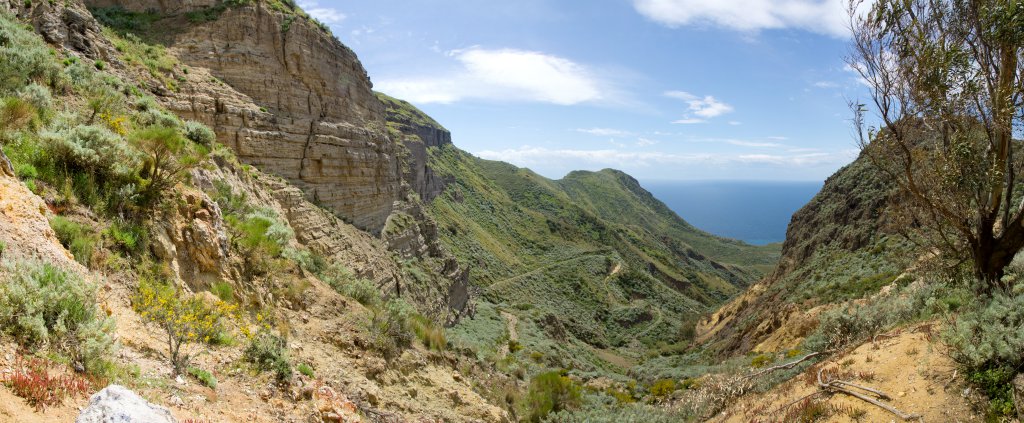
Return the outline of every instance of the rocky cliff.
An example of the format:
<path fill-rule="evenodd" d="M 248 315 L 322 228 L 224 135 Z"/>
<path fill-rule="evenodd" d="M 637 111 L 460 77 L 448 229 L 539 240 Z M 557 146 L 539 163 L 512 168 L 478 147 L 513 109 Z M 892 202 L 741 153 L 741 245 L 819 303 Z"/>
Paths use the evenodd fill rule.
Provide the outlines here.
<path fill-rule="evenodd" d="M 332 209 L 356 227 L 379 234 L 396 200 L 401 200 L 401 147 L 386 134 L 384 107 L 375 97 L 368 76 L 354 53 L 319 26 L 301 15 L 301 11 L 277 8 L 261 1 L 228 7 L 219 2 L 203 1 L 184 2 L 109 0 L 87 0 L 90 8 L 119 7 L 132 12 L 157 14 L 147 35 L 169 47 L 186 66 L 202 68 L 227 86 L 211 90 L 206 83 L 183 85 L 179 91 L 163 91 L 165 103 L 180 115 L 206 123 L 216 130 L 219 141 L 232 148 L 244 162 L 283 177 L 303 190 L 311 200 Z M 197 21 L 197 13 L 205 17 Z"/>

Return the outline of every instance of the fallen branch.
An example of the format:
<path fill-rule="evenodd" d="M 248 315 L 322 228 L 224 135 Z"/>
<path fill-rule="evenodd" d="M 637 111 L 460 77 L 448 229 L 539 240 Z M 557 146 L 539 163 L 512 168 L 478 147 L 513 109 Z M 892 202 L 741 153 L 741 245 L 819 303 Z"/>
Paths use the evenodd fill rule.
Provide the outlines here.
<path fill-rule="evenodd" d="M 859 389 L 867 392 L 871 392 L 881 399 L 887 400 L 891 400 L 893 398 L 891 396 L 873 388 L 858 385 L 844 381 L 840 380 L 830 382 L 836 384 L 840 384 Z"/>
<path fill-rule="evenodd" d="M 857 386 L 844 381 L 830 381 L 826 384 L 821 377 L 824 368 L 818 369 L 817 378 L 819 388 L 827 392 L 841 392 L 859 399 L 879 407 L 905 420 L 917 419 L 923 416 L 906 413 L 889 405 L 868 396 L 844 387 L 841 385 L 854 386 L 864 389 L 863 387 Z M 872 392 L 880 393 L 878 390 L 871 389 Z"/>
<path fill-rule="evenodd" d="M 833 352 L 831 350 L 826 350 L 824 351 L 814 352 L 806 355 L 798 360 L 785 364 L 771 367 L 767 368 L 755 373 L 745 376 L 745 379 L 748 379 L 763 375 L 777 370 L 786 369 L 790 369 L 803 362 L 811 358 L 824 354 Z"/>
<path fill-rule="evenodd" d="M 901 334 L 901 331 L 897 330 L 895 333 L 891 334 L 875 334 L 872 339 L 872 344 L 877 344 L 878 337 L 879 338 L 894 338 Z"/>

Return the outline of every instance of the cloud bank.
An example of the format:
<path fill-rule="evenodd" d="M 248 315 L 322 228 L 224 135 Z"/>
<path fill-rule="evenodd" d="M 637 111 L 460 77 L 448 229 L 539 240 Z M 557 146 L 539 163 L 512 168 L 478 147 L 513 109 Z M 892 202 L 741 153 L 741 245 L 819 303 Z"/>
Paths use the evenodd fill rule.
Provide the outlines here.
<path fill-rule="evenodd" d="M 633 0 L 634 8 L 642 15 L 649 19 L 669 27 L 677 27 L 689 25 L 711 25 L 744 32 L 754 32 L 767 29 L 800 29 L 840 38 L 849 37 L 846 2 L 842 0 Z"/>
<path fill-rule="evenodd" d="M 379 90 L 415 103 L 452 103 L 468 99 L 549 103 L 559 105 L 570 105 L 605 100 L 604 83 L 587 68 L 568 59 L 539 52 L 511 49 L 486 49 L 476 47 L 448 52 L 458 65 L 445 75 L 385 79 L 375 84 Z"/>

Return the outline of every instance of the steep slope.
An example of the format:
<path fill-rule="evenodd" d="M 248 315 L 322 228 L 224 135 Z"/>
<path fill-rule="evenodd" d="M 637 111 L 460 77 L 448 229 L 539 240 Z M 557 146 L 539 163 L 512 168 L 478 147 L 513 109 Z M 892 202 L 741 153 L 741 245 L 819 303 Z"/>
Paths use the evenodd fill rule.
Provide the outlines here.
<path fill-rule="evenodd" d="M 6 379 L 30 358 L 48 356 L 49 371 L 80 380 L 79 372 L 89 371 L 89 393 L 109 382 L 124 384 L 172 410 L 177 417 L 214 421 L 405 420 L 427 417 L 447 421 L 507 421 L 506 413 L 475 393 L 473 384 L 495 374 L 474 360 L 445 350 L 443 331 L 427 317 L 443 320 L 448 310 L 446 279 L 421 266 L 431 259 L 459 270 L 455 261 L 433 256 L 401 259 L 385 240 L 346 222 L 335 213 L 310 202 L 304 192 L 284 179 L 240 162 L 232 150 L 214 142 L 214 133 L 193 122 L 183 122 L 159 104 L 175 104 L 181 92 L 201 92 L 222 97 L 248 112 L 259 108 L 224 82 L 212 82 L 208 69 L 182 66 L 171 52 L 102 29 L 79 1 L 0 3 L 1 114 L 0 153 L 0 290 L 4 307 L 0 318 L 9 319 L 11 296 L 36 300 L 37 290 L 8 291 L 20 275 L 7 265 L 67 267 L 67 274 L 95 283 L 100 293 L 84 310 L 103 316 L 104 327 L 91 329 L 114 341 L 109 350 L 99 351 L 105 367 L 82 369 L 75 350 L 98 347 L 81 343 L 20 344 L 19 328 L 5 320 L 0 331 L 0 364 Z M 149 282 L 174 290 L 165 303 L 211 304 L 240 311 L 236 317 L 221 316 L 224 331 L 217 337 L 193 341 L 189 372 L 176 379 L 167 358 L 169 335 L 144 315 L 140 291 Z M 0 389 L 0 421 L 47 421 L 72 419 L 86 399 L 75 394 L 42 413 L 22 399 L 30 395 L 5 384 Z M 156 206 L 143 203 L 139 196 L 155 178 L 146 154 L 165 154 L 164 159 L 192 163 L 162 191 Z M 409 323 L 390 323 L 393 333 L 382 333 L 377 319 L 403 303 L 379 297 L 383 293 L 422 301 L 421 315 L 405 306 L 400 313 L 436 335 L 432 345 L 418 339 Z M 277 354 L 287 363 L 271 376 L 246 358 L 264 332 L 278 337 Z M 153 129 L 172 139 L 171 151 L 149 151 L 143 134 Z M 48 44 L 25 24 L 32 23 L 50 39 L 82 39 L 82 43 Z M 152 69 L 138 61 L 140 53 L 162 64 Z M 70 16 L 83 19 L 69 26 L 53 26 Z M 351 298 L 356 285 L 367 307 Z M 395 352 L 387 352 L 382 343 L 397 342 Z"/>
<path fill-rule="evenodd" d="M 233 90 L 207 90 L 203 83 L 161 90 L 169 108 L 183 116 L 205 123 L 217 131 L 219 141 L 236 151 L 240 159 L 270 173 L 281 176 L 305 191 L 309 198 L 332 209 L 358 228 L 379 234 L 396 201 L 402 200 L 399 147 L 384 131 L 384 109 L 372 91 L 368 76 L 353 52 L 307 18 L 300 17 L 301 10 L 277 2 L 259 1 L 224 2 L 210 1 L 190 2 L 87 0 L 87 6 L 113 17 L 120 33 L 137 35 L 153 44 L 166 45 L 187 66 L 203 68 Z"/>
<path fill-rule="evenodd" d="M 899 276 L 913 258 L 908 247 L 889 222 L 887 211 L 895 188 L 881 176 L 863 153 L 857 160 L 838 171 L 826 181 L 821 191 L 806 205 L 795 213 L 789 225 L 778 266 L 768 277 L 700 323 L 698 327 L 698 340 L 712 342 L 718 350 L 733 353 L 742 353 L 750 350 L 771 351 L 793 347 L 814 327 L 807 312 L 818 307 L 873 294 Z"/>

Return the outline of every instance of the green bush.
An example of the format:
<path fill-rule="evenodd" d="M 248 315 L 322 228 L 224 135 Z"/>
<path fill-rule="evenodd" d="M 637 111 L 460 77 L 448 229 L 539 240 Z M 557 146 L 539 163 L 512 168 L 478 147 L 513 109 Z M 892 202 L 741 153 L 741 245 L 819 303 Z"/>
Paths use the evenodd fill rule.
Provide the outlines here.
<path fill-rule="evenodd" d="M 54 161 L 61 167 L 72 173 L 82 172 L 104 180 L 120 180 L 132 178 L 138 169 L 139 154 L 118 135 L 103 127 L 90 125 L 43 131 L 41 135 L 43 146 Z"/>
<path fill-rule="evenodd" d="M 89 228 L 76 222 L 70 220 L 62 216 L 54 216 L 50 221 L 50 225 L 55 232 L 57 237 L 61 244 L 71 252 L 77 261 L 86 266 L 90 265 L 98 239 L 95 233 Z"/>
<path fill-rule="evenodd" d="M 14 97 L 0 99 L 0 131 L 4 131 L 0 135 L 4 135 L 8 131 L 17 131 L 27 128 L 37 114 L 37 110 L 28 102 L 20 98 Z"/>
<path fill-rule="evenodd" d="M 223 281 L 214 282 L 211 286 L 210 291 L 212 293 L 221 300 L 227 302 L 231 302 L 235 300 L 234 293 L 232 285 L 227 282 Z"/>
<path fill-rule="evenodd" d="M 362 278 L 339 282 L 335 279 L 330 279 L 326 282 L 339 292 L 344 295 L 354 299 L 364 306 L 373 307 L 379 305 L 382 301 L 379 290 L 373 282 L 367 279 L 360 279 Z"/>
<path fill-rule="evenodd" d="M 194 167 L 204 159 L 208 151 L 200 146 L 189 146 L 186 141 L 173 126 L 151 126 L 131 135 L 132 142 L 143 154 L 141 198 L 144 207 L 154 206 L 164 199 L 166 192 L 186 176 L 187 171 Z"/>
<path fill-rule="evenodd" d="M 413 314 L 410 318 L 409 322 L 413 332 L 426 348 L 436 351 L 444 351 L 447 347 L 447 341 L 444 327 L 429 319 L 419 314 Z"/>
<path fill-rule="evenodd" d="M 48 87 L 34 82 L 22 88 L 19 92 L 19 97 L 29 103 L 38 111 L 46 111 L 51 109 L 53 101 L 51 91 Z"/>
<path fill-rule="evenodd" d="M 8 263 L 0 265 L 0 331 L 14 337 L 23 347 L 36 348 L 48 346 L 60 353 L 67 354 L 90 373 L 101 374 L 110 366 L 107 359 L 116 347 L 113 339 L 114 321 L 101 313 L 96 300 L 96 288 L 75 274 L 57 268 L 49 264 L 30 262 L 22 262 L 14 264 Z"/>
<path fill-rule="evenodd" d="M 676 381 L 673 379 L 661 379 L 654 382 L 649 389 L 651 395 L 657 399 L 665 399 L 674 392 L 675 392 L 677 388 Z"/>
<path fill-rule="evenodd" d="M 0 68 L 0 95 L 11 93 L 33 81 L 53 86 L 57 84 L 61 70 L 60 65 L 50 47 L 30 29 L 26 28 L 14 19 L 6 15 L 0 15 L 0 63 L 4 63 Z"/>
<path fill-rule="evenodd" d="M 528 420 L 532 422 L 539 422 L 544 420 L 550 413 L 573 409 L 579 407 L 582 401 L 581 390 L 579 386 L 569 378 L 556 371 L 538 374 L 531 381 L 527 397 L 527 404 L 530 410 Z"/>
<path fill-rule="evenodd" d="M 216 140 L 216 135 L 213 130 L 201 123 L 194 121 L 187 121 L 184 126 L 184 134 L 186 138 L 197 144 L 210 148 Z"/>
<path fill-rule="evenodd" d="M 299 373 L 311 378 L 314 377 L 314 369 L 309 364 L 305 363 L 300 363 L 297 367 L 297 369 Z"/>
<path fill-rule="evenodd" d="M 274 334 L 266 330 L 261 330 L 252 339 L 249 345 L 244 352 L 243 359 L 248 362 L 255 365 L 260 371 L 273 371 L 278 381 L 283 382 L 291 379 L 292 370 L 290 360 L 287 351 L 287 344 L 285 339 Z"/>
<path fill-rule="evenodd" d="M 372 347 L 379 352 L 383 354 L 385 358 L 389 360 L 398 356 L 403 350 L 411 345 L 413 335 L 409 326 L 409 319 L 415 312 L 409 304 L 400 299 L 392 299 L 378 309 L 374 308 L 372 317 L 370 321 L 368 330 Z"/>
<path fill-rule="evenodd" d="M 212 389 L 217 389 L 217 380 L 210 372 L 194 367 L 189 367 L 187 371 L 190 375 L 194 377 L 206 386 Z"/>
<path fill-rule="evenodd" d="M 104 233 L 113 243 L 118 248 L 124 252 L 134 256 L 141 256 L 148 250 L 149 234 L 144 225 L 115 220 L 105 231 Z"/>
<path fill-rule="evenodd" d="M 990 414 L 997 416 L 1011 415 L 1014 411 L 1012 397 L 1012 379 L 1024 364 L 1024 333 L 1020 330 L 1024 325 L 1024 294 L 1011 295 L 996 293 L 989 299 L 982 299 L 973 307 L 961 313 L 944 331 L 942 335 L 944 342 L 949 346 L 950 356 L 964 371 L 970 381 L 979 387 L 990 398 Z"/>

